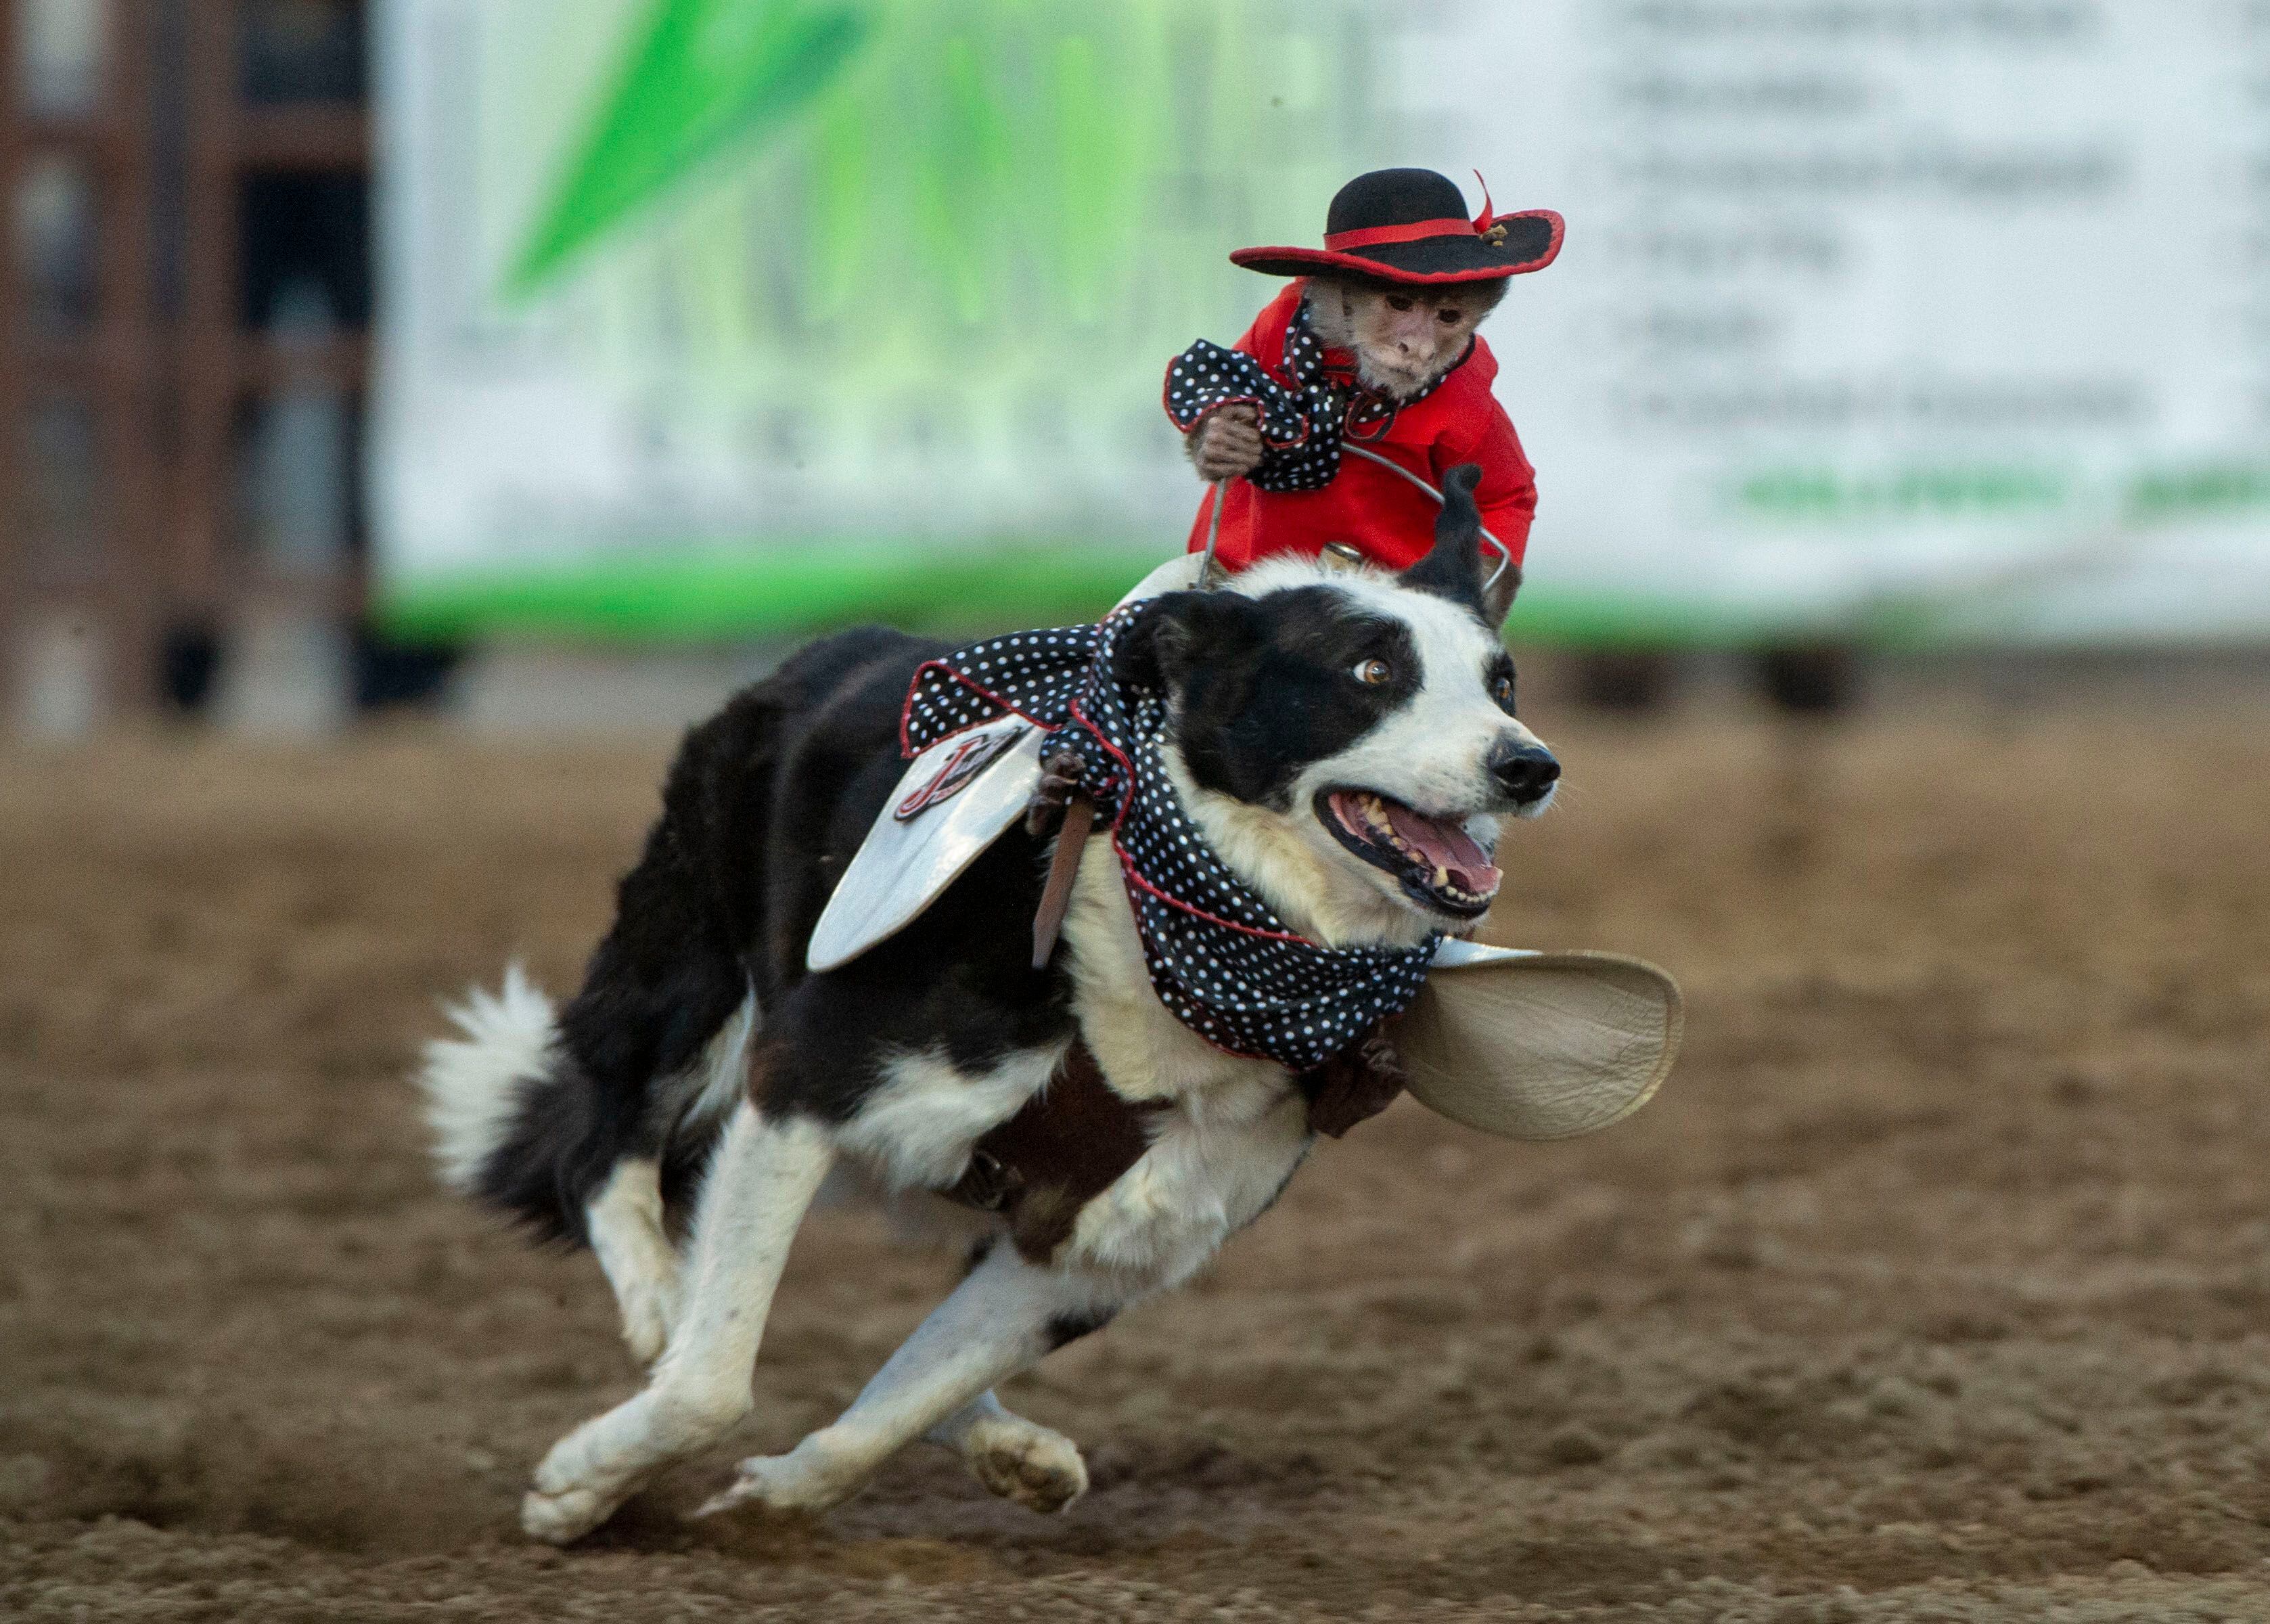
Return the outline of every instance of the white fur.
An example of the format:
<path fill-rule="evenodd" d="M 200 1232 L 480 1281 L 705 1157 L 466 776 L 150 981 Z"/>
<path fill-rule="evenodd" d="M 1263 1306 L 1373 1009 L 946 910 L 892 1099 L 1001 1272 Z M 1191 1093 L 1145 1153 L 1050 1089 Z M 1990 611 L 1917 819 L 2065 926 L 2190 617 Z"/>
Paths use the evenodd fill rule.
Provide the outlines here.
<path fill-rule="evenodd" d="M 554 1011 L 516 962 L 508 968 L 501 991 L 493 996 L 477 987 L 447 1013 L 464 1036 L 434 1040 L 427 1045 L 419 1080 L 427 1100 L 426 1118 L 434 1135 L 434 1155 L 442 1181 L 461 1192 L 471 1192 L 484 1161 L 506 1133 L 517 1103 L 518 1084 L 544 1077 L 554 1040 Z"/>
<path fill-rule="evenodd" d="M 1309 766 L 1294 786 L 1295 806 L 1303 806 L 1315 790 L 1333 783 L 1358 782 L 1432 815 L 1475 815 L 1488 810 L 1502 797 L 1485 765 L 1492 750 L 1503 743 L 1538 744 L 1535 735 L 1501 708 L 1487 692 L 1486 672 L 1503 651 L 1498 638 L 1471 612 L 1444 598 L 1401 588 L 1391 576 L 1370 568 L 1324 571 L 1310 560 L 1273 560 L 1234 579 L 1233 589 L 1255 598 L 1290 585 L 1328 584 L 1374 615 L 1401 621 L 1410 630 L 1421 669 L 1417 693 L 1343 753 Z"/>
<path fill-rule="evenodd" d="M 1280 1086 L 1285 1072 L 1272 1062 L 1229 1055 L 1199 1039 L 1160 1002 L 1151 983 L 1118 863 L 1106 838 L 1091 842 L 1077 873 L 1061 938 L 1074 985 L 1074 1008 L 1083 1035 L 1113 1088 L 1130 1098 L 1169 1099 L 1253 1084 Z"/>
<path fill-rule="evenodd" d="M 586 1205 L 586 1232 L 593 1251 L 617 1299 L 625 1341 L 640 1364 L 650 1364 L 664 1350 L 679 1309 L 680 1287 L 679 1260 L 667 1238 L 657 1161 L 651 1158 L 627 1158 L 618 1162 L 599 1191 Z"/>
<path fill-rule="evenodd" d="M 974 1474 L 991 1493 L 1044 1514 L 1061 1511 L 1084 1494 L 1089 1483 L 1086 1468 L 1076 1445 L 1063 1435 L 1009 1412 L 990 1390 L 929 1430 L 928 1441 L 959 1453 Z"/>
<path fill-rule="evenodd" d="M 1014 1053 L 983 1074 L 962 1072 L 939 1048 L 895 1057 L 885 1064 L 885 1079 L 836 1136 L 839 1147 L 872 1165 L 886 1190 L 942 1189 L 953 1185 L 965 1169 L 976 1139 L 1013 1115 L 1045 1086 L 1065 1051 L 1061 1046 Z"/>
<path fill-rule="evenodd" d="M 560 1439 L 540 1465 L 522 1509 L 522 1525 L 531 1536 L 555 1543 L 572 1541 L 605 1520 L 656 1467 L 722 1438 L 752 1408 L 751 1376 L 770 1305 L 796 1232 L 835 1153 L 823 1128 L 805 1120 L 770 1123 L 746 1102 L 737 1109 L 714 1155 L 697 1211 L 692 1256 L 693 1288 L 676 1331 L 645 1390 Z"/>
<path fill-rule="evenodd" d="M 753 1501 L 778 1510 L 820 1510 L 853 1494 L 892 1453 L 924 1434 L 960 1450 L 988 1488 L 1042 1509 L 1062 1509 L 1084 1489 L 1087 1474 L 1069 1441 L 1014 1416 L 987 1397 L 992 1386 L 1041 1358 L 1057 1319 L 1102 1315 L 1191 1275 L 1280 1190 L 1309 1144 L 1303 1109 L 1280 1065 L 1220 1054 L 1194 1037 L 1149 992 L 1130 906 L 1104 842 L 1084 858 L 1065 937 L 1075 961 L 1075 1011 L 1108 1075 L 1154 1085 L 1165 1108 L 1149 1151 L 1082 1213 L 1072 1238 L 1044 1267 L 999 1244 L 879 1372 L 842 1418 L 781 1456 L 749 1458 L 704 1513 Z M 854 1152 L 893 1177 L 941 1181 L 959 1174 L 974 1138 L 1016 1109 L 1054 1068 L 1054 1053 L 1021 1054 L 976 1078 L 930 1052 L 897 1059 L 874 1104 L 831 1135 L 811 1124 L 763 1125 L 746 1106 L 729 1129 L 696 1216 L 694 1282 L 669 1349 L 645 1392 L 572 1433 L 549 1454 L 523 1506 L 523 1525 L 537 1537 L 564 1543 L 598 1525 L 655 1467 L 711 1443 L 746 1412 L 749 1372 L 787 1242 L 838 1147 Z"/>
<path fill-rule="evenodd" d="M 1148 1151 L 1081 1212 L 1072 1237 L 1044 1268 L 999 1245 L 879 1371 L 844 1415 L 784 1455 L 744 1460 L 733 1484 L 703 1508 L 706 1516 L 752 1500 L 775 1510 L 822 1510 L 853 1494 L 890 1455 L 924 1434 L 959 1450 L 989 1488 L 1042 1509 L 1060 1509 L 1085 1488 L 1086 1472 L 1070 1442 L 988 1402 L 987 1389 L 1042 1356 L 1049 1324 L 1062 1316 L 1107 1312 L 1188 1279 L 1272 1200 L 1309 1145 L 1304 1107 L 1282 1066 L 1221 1054 L 1196 1039 L 1147 990 L 1131 908 L 1102 842 L 1084 857 L 1065 936 L 1075 953 L 1075 1011 L 1109 1079 L 1117 1076 L 1105 1050 L 1143 1066 L 1131 1076 L 1163 1105 Z M 901 1072 L 893 1085 L 909 1091 L 967 1087 L 950 1069 Z M 1132 953 L 1141 997 L 1122 999 L 1126 975 L 1109 971 Z"/>
<path fill-rule="evenodd" d="M 1302 1161 L 1311 1142 L 1303 1101 L 1281 1074 L 1272 1083 L 1255 1080 L 1183 1096 L 1154 1128 L 1151 1146 L 1130 1170 L 1083 1208 L 1059 1261 L 1109 1273 L 1149 1292 L 1177 1286 L 1202 1268 L 1227 1240 L 1264 1212 Z"/>
<path fill-rule="evenodd" d="M 617 1299 L 625 1341 L 640 1364 L 649 1364 L 663 1353 L 682 1296 L 679 1260 L 667 1236 L 657 1161 L 651 1158 L 628 1158 L 619 1163 L 585 1208 L 586 1231 L 591 1248 Z M 746 1094 L 747 1051 L 759 1023 L 758 1005 L 753 990 L 690 1067 L 656 1086 L 660 1109 L 674 1120 L 671 1131 L 703 1131 L 724 1119 Z"/>
<path fill-rule="evenodd" d="M 1114 1310 L 1130 1297 L 1117 1283 L 1059 1266 L 1045 1269 L 1028 1264 L 1007 1245 L 996 1247 L 894 1353 L 837 1421 L 807 1436 L 786 1455 L 743 1460 L 732 1485 L 701 1509 L 706 1516 L 752 1500 L 776 1511 L 818 1511 L 848 1498 L 898 1449 L 947 1422 L 998 1381 L 1028 1366 L 1048 1351 L 1048 1326 L 1059 1317 Z"/>
<path fill-rule="evenodd" d="M 1100 840 L 1084 855 L 1065 929 L 1080 1027 L 1108 1079 L 1119 1093 L 1142 1095 L 1169 1108 L 1154 1120 L 1151 1148 L 1121 1178 L 1084 1208 L 1059 1260 L 1139 1281 L 1146 1291 L 1176 1284 L 1203 1265 L 1228 1236 L 1258 1215 L 1297 1166 L 1309 1144 L 1305 1109 L 1284 1068 L 1275 1063 L 1226 1054 L 1200 1040 L 1159 1001 L 1152 987 L 1116 858 Z"/>
<path fill-rule="evenodd" d="M 1392 576 L 1368 567 L 1351 570 L 1299 558 L 1280 558 L 1234 577 L 1230 589 L 1252 598 L 1297 587 L 1329 586 L 1372 613 L 1407 627 L 1421 668 L 1413 697 L 1335 756 L 1308 765 L 1289 788 L 1285 812 L 1257 806 L 1198 787 L 1175 750 L 1165 752 L 1165 767 L 1193 820 L 1216 850 L 1297 930 L 1332 945 L 1409 945 L 1444 922 L 1413 908 L 1397 879 L 1351 853 L 1320 823 L 1311 808 L 1318 791 L 1338 787 L 1370 789 L 1432 817 L 1457 819 L 1485 851 L 1496 845 L 1502 810 L 1524 819 L 1539 815 L 1552 804 L 1552 791 L 1529 805 L 1509 809 L 1487 765 L 1501 746 L 1539 744 L 1531 730 L 1501 708 L 1487 690 L 1487 675 L 1502 649 L 1495 635 L 1469 612 L 1445 599 L 1401 588 Z M 1466 920 L 1457 928 L 1473 930 L 1481 921 Z"/>
<path fill-rule="evenodd" d="M 990 1390 L 1048 1352 L 1057 1321 L 1094 1319 L 1189 1277 L 1274 1198 L 1310 1145 L 1305 1108 L 1284 1066 L 1217 1051 L 1177 1021 L 1154 993 L 1116 855 L 1099 839 L 1083 855 L 1063 930 L 1077 1022 L 1112 1088 L 1154 1106 L 1144 1155 L 1079 1213 L 1071 1237 L 1044 1265 L 998 1244 L 873 1377 L 842 1416 L 781 1456 L 748 1458 L 705 1513 L 753 1501 L 776 1509 L 818 1510 L 848 1497 L 896 1450 L 922 1435 L 960 1451 L 988 1488 L 1042 1509 L 1061 1509 L 1086 1488 L 1086 1471 L 1070 1442 L 1004 1409 Z M 647 1390 L 564 1438 L 539 1468 L 523 1521 L 538 1538 L 570 1540 L 600 1523 L 657 1465 L 714 1442 L 748 1409 L 750 1369 L 790 1237 L 839 1150 L 856 1157 L 886 1191 L 940 1187 L 961 1175 L 975 1140 L 1044 1087 L 1061 1051 L 1018 1053 L 982 1073 L 965 1072 L 937 1049 L 893 1057 L 882 1082 L 847 1124 L 768 1123 L 743 1103 L 729 1126 L 695 1218 L 691 1291 Z M 1347 784 L 1372 789 L 1435 816 L 1465 816 L 1478 842 L 1494 843 L 1502 796 L 1486 766 L 1494 745 L 1532 739 L 1486 692 L 1496 641 L 1472 614 L 1380 577 L 1280 561 L 1239 576 L 1235 590 L 1259 596 L 1282 586 L 1324 583 L 1410 627 L 1423 670 L 1414 701 L 1333 760 L 1307 769 L 1286 812 L 1250 807 L 1198 791 L 1171 753 L 1168 766 L 1200 827 L 1230 866 L 1297 928 L 1335 945 L 1413 943 L 1441 923 L 1321 827 L 1309 805 L 1318 787 Z M 612 1180 L 593 1208 L 643 1212 L 646 1173 Z M 712 1052 L 745 1051 L 746 1031 Z"/>
<path fill-rule="evenodd" d="M 761 1022 L 755 994 L 753 990 L 722 1028 L 714 1036 L 694 1064 L 658 1087 L 657 1096 L 679 1118 L 681 1131 L 706 1129 L 725 1120 L 745 1095 L 749 1046 Z"/>

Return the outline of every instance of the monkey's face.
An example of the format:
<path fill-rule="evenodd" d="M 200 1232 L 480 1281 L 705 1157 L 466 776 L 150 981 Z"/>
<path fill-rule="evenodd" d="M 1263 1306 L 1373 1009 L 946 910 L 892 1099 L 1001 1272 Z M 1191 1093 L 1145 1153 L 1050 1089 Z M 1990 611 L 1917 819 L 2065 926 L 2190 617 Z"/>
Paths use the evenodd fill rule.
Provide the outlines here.
<path fill-rule="evenodd" d="M 1339 340 L 1355 352 L 1361 382 L 1393 399 L 1407 399 L 1459 361 L 1479 325 L 1504 289 L 1502 282 L 1491 282 L 1378 289 L 1343 285 L 1326 291 L 1323 302 L 1339 304 L 1340 323 L 1319 323 L 1320 328 L 1340 325 L 1341 333 L 1321 332 L 1328 344 Z"/>

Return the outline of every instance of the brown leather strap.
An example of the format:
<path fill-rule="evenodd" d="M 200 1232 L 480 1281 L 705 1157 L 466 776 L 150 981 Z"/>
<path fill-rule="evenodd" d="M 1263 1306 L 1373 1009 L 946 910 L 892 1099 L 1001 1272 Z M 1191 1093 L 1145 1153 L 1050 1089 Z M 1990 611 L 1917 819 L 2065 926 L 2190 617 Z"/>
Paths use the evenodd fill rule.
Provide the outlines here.
<path fill-rule="evenodd" d="M 1035 919 L 1033 969 L 1045 969 L 1053 952 L 1069 902 L 1072 885 L 1083 851 L 1093 827 L 1096 805 L 1089 797 L 1074 791 L 1067 804 L 1042 897 Z"/>
<path fill-rule="evenodd" d="M 1086 1042 L 1076 1039 L 1046 1086 L 1011 1117 L 978 1139 L 962 1178 L 944 1194 L 964 1205 L 1003 1214 L 1020 1255 L 1044 1263 L 1071 1234 L 1082 1207 L 1131 1168 L 1149 1146 L 1149 1121 L 1163 1108 L 1154 1103 L 1129 1101 L 1109 1087 Z"/>

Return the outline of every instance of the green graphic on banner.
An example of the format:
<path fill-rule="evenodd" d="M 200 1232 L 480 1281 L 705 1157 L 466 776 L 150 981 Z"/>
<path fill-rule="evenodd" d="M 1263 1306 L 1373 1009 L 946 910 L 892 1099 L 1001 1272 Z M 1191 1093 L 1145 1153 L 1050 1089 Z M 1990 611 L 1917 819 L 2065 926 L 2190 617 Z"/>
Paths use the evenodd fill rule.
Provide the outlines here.
<path fill-rule="evenodd" d="M 398 0 L 404 41 L 422 25 L 434 41 L 404 61 L 469 65 L 439 79 L 430 133 L 398 168 L 402 214 L 435 273 L 395 301 L 389 535 L 406 538 L 380 573 L 380 612 L 398 629 L 437 634 L 481 627 L 657 636 L 778 633 L 863 616 L 960 622 L 1091 612 L 1182 545 L 1199 491 L 1158 404 L 1165 361 L 1198 336 L 1234 339 L 1273 286 L 1226 260 L 1236 242 L 1304 232 L 1357 158 L 1332 98 L 1377 48 L 1356 7 L 1294 0 Z"/>
<path fill-rule="evenodd" d="M 1065 8 L 1019 0 L 887 0 L 857 8 L 782 0 L 655 0 L 502 280 L 514 302 L 554 291 L 600 244 L 663 230 L 678 238 L 690 320 L 736 310 L 686 348 L 689 360 L 713 365 L 830 343 L 832 321 L 857 310 L 860 349 L 905 362 L 910 352 L 984 353 L 971 329 L 1013 319 L 1021 333 L 1095 322 L 1129 284 L 1152 192 L 1176 163 L 1164 110 L 1174 102 L 1173 36 L 1188 26 L 1187 4 Z M 729 182 L 757 209 L 733 212 L 727 232 L 764 231 L 766 268 L 787 273 L 792 295 L 777 312 L 748 308 L 749 242 L 719 235 L 719 216 L 692 205 L 704 177 Z M 1216 0 L 1215 29 L 1237 36 L 1235 0 Z"/>
<path fill-rule="evenodd" d="M 642 204 L 745 138 L 777 126 L 827 87 L 866 32 L 860 15 L 842 7 L 811 8 L 794 0 L 656 0 L 651 24 L 562 189 L 545 213 L 510 275 L 510 292 L 525 296 Z"/>

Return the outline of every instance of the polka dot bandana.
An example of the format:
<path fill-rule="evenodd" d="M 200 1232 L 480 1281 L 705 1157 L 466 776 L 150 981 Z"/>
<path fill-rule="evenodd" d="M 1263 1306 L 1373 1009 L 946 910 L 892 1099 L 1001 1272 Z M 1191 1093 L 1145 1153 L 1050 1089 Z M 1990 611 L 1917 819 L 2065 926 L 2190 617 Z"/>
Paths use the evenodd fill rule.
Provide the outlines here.
<path fill-rule="evenodd" d="M 1265 449 L 1261 461 L 1246 478 L 1259 489 L 1275 492 L 1317 489 L 1331 484 L 1339 469 L 1341 438 L 1370 441 L 1384 437 L 1402 404 L 1358 384 L 1351 366 L 1327 363 L 1327 351 L 1315 334 L 1304 303 L 1287 326 L 1280 377 L 1250 355 L 1200 340 L 1174 360 L 1168 373 L 1165 395 L 1167 413 L 1183 433 L 1189 434 L 1211 412 L 1228 404 L 1243 403 L 1255 406 Z M 1424 398 L 1443 382 L 1440 376 L 1408 399 Z"/>
<path fill-rule="evenodd" d="M 1356 1043 L 1383 1019 L 1402 1012 L 1421 988 L 1440 937 L 1407 950 L 1326 947 L 1294 931 L 1226 866 L 1191 820 L 1165 771 L 1161 753 L 1168 721 L 1168 696 L 1159 690 L 1120 685 L 1112 676 L 1112 650 L 1146 604 L 1124 608 L 1098 625 L 1020 633 L 977 644 L 922 666 L 910 687 L 901 726 L 901 749 L 909 757 L 966 728 L 1015 713 L 1048 730 L 1043 754 L 1068 749 L 1082 760 L 1082 788 L 1094 797 L 1119 861 L 1156 996 L 1185 1026 L 1218 1049 L 1307 1072 Z"/>

